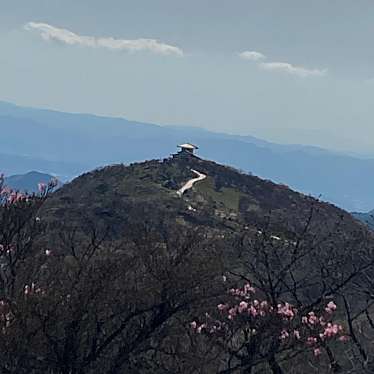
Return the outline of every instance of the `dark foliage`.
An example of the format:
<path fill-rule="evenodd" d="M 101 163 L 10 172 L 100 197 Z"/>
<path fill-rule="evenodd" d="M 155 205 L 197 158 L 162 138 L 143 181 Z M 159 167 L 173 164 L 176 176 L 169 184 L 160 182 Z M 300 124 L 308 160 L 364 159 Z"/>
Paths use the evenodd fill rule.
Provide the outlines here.
<path fill-rule="evenodd" d="M 137 373 L 303 373 L 324 372 L 369 373 L 374 351 L 371 346 L 373 339 L 373 235 L 347 213 L 332 206 L 294 192 L 284 187 L 193 156 L 185 157 L 176 156 L 163 161 L 152 161 L 128 166 L 116 165 L 87 173 L 49 196 L 35 196 L 0 207 L 1 281 L 0 373 L 94 374 Z M 328 300 L 334 299 L 338 305 L 338 317 L 351 339 L 344 345 L 325 345 L 323 354 L 318 362 L 310 356 L 307 348 L 301 350 L 292 345 L 284 349 L 277 345 L 265 343 L 278 336 L 270 323 L 256 349 L 233 352 L 227 341 L 212 336 L 195 334 L 188 325 L 194 320 L 202 322 L 206 313 L 215 313 L 217 304 L 227 297 L 227 288 L 249 280 L 271 305 L 289 301 L 304 313 L 323 308 Z M 193 176 L 192 168 L 208 176 L 179 198 L 175 191 Z M 222 283 L 222 275 L 228 276 L 228 282 Z"/>

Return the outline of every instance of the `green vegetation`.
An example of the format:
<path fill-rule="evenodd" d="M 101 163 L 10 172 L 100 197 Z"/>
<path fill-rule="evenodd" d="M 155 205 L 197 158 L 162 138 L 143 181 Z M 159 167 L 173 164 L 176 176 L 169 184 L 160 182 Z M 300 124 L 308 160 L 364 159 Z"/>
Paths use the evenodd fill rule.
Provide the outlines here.
<path fill-rule="evenodd" d="M 215 190 L 214 180 L 212 177 L 208 177 L 207 179 L 201 182 L 196 185 L 196 191 L 201 194 L 207 199 L 211 199 L 215 203 L 219 205 L 223 205 L 226 209 L 231 210 L 238 212 L 239 210 L 239 204 L 242 193 L 237 190 L 233 188 L 224 187 L 219 191 Z"/>

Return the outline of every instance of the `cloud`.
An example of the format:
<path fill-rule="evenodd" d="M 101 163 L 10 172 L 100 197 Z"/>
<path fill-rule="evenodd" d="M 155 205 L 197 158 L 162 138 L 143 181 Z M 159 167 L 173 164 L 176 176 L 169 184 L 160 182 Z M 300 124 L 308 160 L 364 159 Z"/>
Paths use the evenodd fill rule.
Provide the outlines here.
<path fill-rule="evenodd" d="M 137 39 L 131 40 L 121 39 L 117 39 L 110 37 L 102 37 L 84 36 L 76 34 L 66 29 L 57 28 L 45 23 L 28 22 L 24 27 L 27 31 L 38 31 L 43 39 L 47 41 L 54 41 L 69 45 L 76 45 L 93 48 L 104 48 L 109 50 L 120 51 L 137 52 L 146 51 L 162 55 L 171 55 L 182 56 L 184 55 L 183 50 L 178 47 L 166 44 L 154 39 Z"/>
<path fill-rule="evenodd" d="M 279 72 L 297 76 L 302 77 L 319 76 L 323 76 L 327 74 L 327 69 L 309 69 L 305 67 L 301 66 L 296 66 L 286 62 L 265 62 L 260 60 L 267 60 L 265 55 L 259 52 L 255 51 L 244 51 L 239 53 L 239 57 L 243 59 L 256 62 L 256 65 L 260 68 L 267 71 Z"/>
<path fill-rule="evenodd" d="M 300 66 L 296 66 L 289 63 L 281 62 L 262 62 L 257 65 L 262 69 L 269 71 L 282 72 L 301 77 L 318 76 L 323 76 L 327 74 L 327 69 L 310 69 Z"/>
<path fill-rule="evenodd" d="M 266 56 L 259 52 L 255 51 L 246 51 L 239 53 L 239 55 L 242 59 L 244 59 L 252 61 L 257 61 L 261 60 L 266 59 Z"/>

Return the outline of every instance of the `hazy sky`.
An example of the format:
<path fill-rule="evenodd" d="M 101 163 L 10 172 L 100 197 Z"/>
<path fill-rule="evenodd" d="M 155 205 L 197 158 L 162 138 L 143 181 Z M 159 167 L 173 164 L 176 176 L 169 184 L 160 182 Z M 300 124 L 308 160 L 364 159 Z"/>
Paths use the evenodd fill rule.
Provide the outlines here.
<path fill-rule="evenodd" d="M 281 142 L 294 142 L 374 153 L 374 0 L 368 0 L 157 0 L 0 0 L 0 99 L 24 105 L 119 116 L 152 123 L 198 126 L 218 131 L 254 135 Z"/>

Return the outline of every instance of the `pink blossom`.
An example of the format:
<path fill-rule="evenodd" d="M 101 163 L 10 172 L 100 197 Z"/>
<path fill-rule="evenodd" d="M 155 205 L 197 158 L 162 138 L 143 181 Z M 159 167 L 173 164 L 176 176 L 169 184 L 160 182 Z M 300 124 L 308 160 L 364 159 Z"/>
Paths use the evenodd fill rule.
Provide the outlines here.
<path fill-rule="evenodd" d="M 327 326 L 324 331 L 324 336 L 330 338 L 330 337 L 334 337 L 336 335 L 341 331 L 342 331 L 342 327 L 340 325 L 336 324 L 328 323 Z"/>
<path fill-rule="evenodd" d="M 47 185 L 45 183 L 41 182 L 39 183 L 38 184 L 38 189 L 41 194 L 44 194 L 45 193 L 47 189 Z"/>
<path fill-rule="evenodd" d="M 280 335 L 280 339 L 283 340 L 287 339 L 289 337 L 289 333 L 285 330 L 282 330 Z"/>
<path fill-rule="evenodd" d="M 317 338 L 315 337 L 311 337 L 313 336 L 307 338 L 307 344 L 309 345 L 313 345 L 317 343 Z"/>
<path fill-rule="evenodd" d="M 294 332 L 293 333 L 295 338 L 299 340 L 301 338 L 300 333 L 298 330 L 294 330 Z"/>
<path fill-rule="evenodd" d="M 342 342 L 345 342 L 349 340 L 349 337 L 345 335 L 341 335 L 343 336 L 340 336 L 338 340 Z"/>
<path fill-rule="evenodd" d="M 25 198 L 25 195 L 22 194 L 18 192 L 12 191 L 11 191 L 8 197 L 8 203 L 13 204 L 20 201 Z"/>
<path fill-rule="evenodd" d="M 251 307 L 248 309 L 250 315 L 253 315 L 251 316 L 256 317 L 258 313 L 257 309 L 253 306 L 249 306 Z"/>
<path fill-rule="evenodd" d="M 314 356 L 317 357 L 322 353 L 320 348 L 315 348 L 313 351 Z"/>
<path fill-rule="evenodd" d="M 243 301 L 241 302 L 240 302 L 238 310 L 239 314 L 240 313 L 244 312 L 248 307 L 248 303 L 244 301 Z"/>
<path fill-rule="evenodd" d="M 250 293 L 254 293 L 255 291 L 255 289 L 248 283 L 244 285 L 244 291 L 246 294 Z"/>
<path fill-rule="evenodd" d="M 222 311 L 226 310 L 229 306 L 226 304 L 218 304 L 217 307 L 218 310 Z"/>
<path fill-rule="evenodd" d="M 308 316 L 308 322 L 310 325 L 314 325 L 318 323 L 319 321 L 318 317 L 316 316 L 314 312 L 309 312 L 308 314 L 309 318 Z"/>
<path fill-rule="evenodd" d="M 293 305 L 287 302 L 280 302 L 275 307 L 266 300 L 256 299 L 253 298 L 254 288 L 248 283 L 242 288 L 233 288 L 228 291 L 232 295 L 233 303 L 221 303 L 217 305 L 217 310 L 223 313 L 218 313 L 219 317 L 216 321 L 213 316 L 207 316 L 205 324 L 199 326 L 196 322 L 192 322 L 191 326 L 197 333 L 201 333 L 204 329 L 212 334 L 216 333 L 219 329 L 223 333 L 230 329 L 229 322 L 221 319 L 226 318 L 233 321 L 238 314 L 242 315 L 238 323 L 244 326 L 237 326 L 255 334 L 262 334 L 263 319 L 259 318 L 269 316 L 269 325 L 274 320 L 274 332 L 281 325 L 279 335 L 273 336 L 273 339 L 279 339 L 287 344 L 289 339 L 292 338 L 292 343 L 305 344 L 310 348 L 316 357 L 322 354 L 322 349 L 319 343 L 323 343 L 329 339 L 334 338 L 343 342 L 347 340 L 347 336 L 342 335 L 343 327 L 339 324 L 332 322 L 330 316 L 337 308 L 335 303 L 331 301 L 322 309 L 322 313 L 318 313 L 311 311 L 306 315 L 300 317 L 302 325 L 299 329 L 291 329 L 290 324 L 296 317 L 299 311 Z"/>
<path fill-rule="evenodd" d="M 292 319 L 293 318 L 295 314 L 294 310 L 289 303 L 285 303 L 284 305 L 280 304 L 278 304 L 278 314 L 288 319 Z"/>
<path fill-rule="evenodd" d="M 231 316 L 231 317 L 235 317 L 237 314 L 237 308 L 235 307 L 230 309 L 229 308 L 228 314 L 229 312 L 229 317 Z M 231 319 L 233 318 L 230 318 Z"/>
<path fill-rule="evenodd" d="M 206 324 L 203 324 L 199 326 L 196 331 L 200 334 L 202 331 L 202 330 L 206 328 Z"/>
<path fill-rule="evenodd" d="M 334 312 L 337 308 L 336 304 L 332 301 L 330 301 L 327 305 L 325 309 L 326 312 L 330 314 Z"/>

